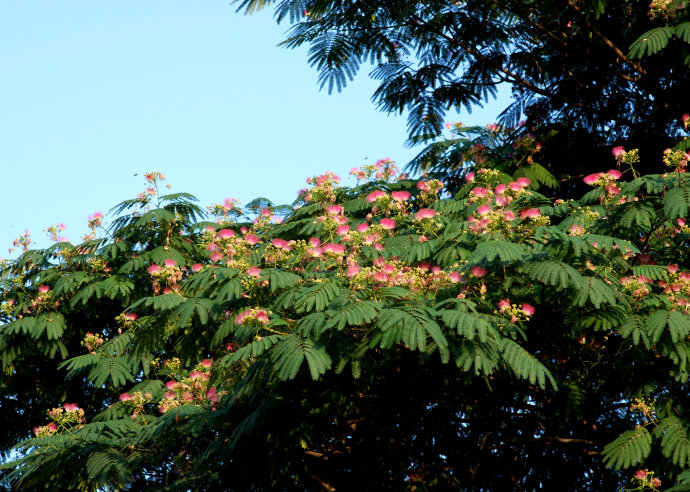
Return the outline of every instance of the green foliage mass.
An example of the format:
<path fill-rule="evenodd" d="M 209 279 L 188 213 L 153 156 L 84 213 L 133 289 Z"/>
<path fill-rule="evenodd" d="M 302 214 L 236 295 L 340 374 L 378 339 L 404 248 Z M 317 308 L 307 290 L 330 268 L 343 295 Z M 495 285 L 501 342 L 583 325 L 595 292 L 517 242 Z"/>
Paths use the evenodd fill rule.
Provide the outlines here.
<path fill-rule="evenodd" d="M 115 208 L 111 228 L 79 244 L 59 243 L 44 250 L 30 250 L 1 266 L 0 347 L 2 369 L 3 450 L 8 461 L 1 467 L 5 483 L 30 491 L 59 485 L 69 490 L 372 490 L 391 489 L 528 490 L 558 487 L 568 490 L 613 490 L 628 483 L 636 468 L 654 469 L 665 484 L 683 484 L 690 465 L 690 265 L 686 197 L 690 179 L 682 167 L 625 181 L 616 170 L 586 178 L 593 190 L 580 200 L 548 199 L 536 187 L 553 179 L 542 169 L 543 180 L 526 178 L 524 169 L 476 169 L 456 194 L 444 193 L 439 181 L 397 178 L 389 160 L 361 170 L 363 184 L 342 188 L 331 172 L 311 179 L 311 186 L 293 206 L 277 207 L 264 198 L 242 210 L 228 201 L 203 211 L 188 194 L 142 195 Z M 155 185 L 162 177 L 152 172 L 146 178 Z"/>

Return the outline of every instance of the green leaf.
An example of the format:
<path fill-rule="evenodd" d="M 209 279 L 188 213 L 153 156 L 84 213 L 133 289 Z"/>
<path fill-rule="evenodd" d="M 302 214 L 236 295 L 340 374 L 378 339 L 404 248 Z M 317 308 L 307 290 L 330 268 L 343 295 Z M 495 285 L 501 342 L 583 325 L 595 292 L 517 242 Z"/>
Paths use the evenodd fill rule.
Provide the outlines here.
<path fill-rule="evenodd" d="M 676 342 L 686 337 L 690 334 L 690 320 L 687 316 L 675 311 L 659 310 L 651 314 L 647 319 L 647 328 L 650 335 L 652 343 L 657 343 L 660 339 L 667 327 L 672 340 Z"/>
<path fill-rule="evenodd" d="M 582 286 L 579 288 L 577 296 L 575 299 L 575 304 L 579 306 L 584 306 L 587 302 L 591 302 L 597 310 L 604 303 L 615 305 L 617 302 L 617 294 L 615 290 L 598 277 L 588 277 L 590 276 L 582 278 L 584 279 Z"/>
<path fill-rule="evenodd" d="M 631 58 L 640 58 L 646 55 L 652 55 L 660 51 L 668 45 L 668 41 L 674 34 L 674 29 L 671 27 L 666 26 L 662 27 L 657 27 L 646 32 L 635 40 L 630 46 L 628 56 Z"/>
<path fill-rule="evenodd" d="M 542 261 L 529 263 L 522 268 L 523 272 L 533 279 L 548 285 L 556 286 L 562 289 L 572 286 L 579 289 L 584 286 L 584 280 L 578 271 L 567 263 L 551 260 Z"/>
<path fill-rule="evenodd" d="M 615 440 L 605 446 L 602 453 L 605 465 L 608 468 L 625 469 L 640 464 L 649 454 L 651 450 L 651 436 L 645 427 L 637 427 L 639 428 L 629 430 L 623 433 Z"/>
<path fill-rule="evenodd" d="M 672 459 L 673 464 L 682 467 L 690 466 L 690 440 L 688 436 L 688 429 L 687 425 L 675 416 L 670 415 L 663 418 L 658 422 L 658 426 L 654 433 L 654 437 L 661 437 L 661 446 L 664 456 Z"/>
<path fill-rule="evenodd" d="M 690 208 L 690 188 L 674 187 L 667 191 L 663 199 L 664 205 L 664 210 L 669 219 L 673 220 L 686 217 Z"/>
<path fill-rule="evenodd" d="M 526 253 L 524 247 L 520 244 L 494 240 L 488 240 L 479 243 L 476 249 L 469 259 L 469 263 L 473 264 L 477 264 L 494 261 L 498 257 L 503 262 L 509 263 L 522 260 Z"/>
<path fill-rule="evenodd" d="M 503 353 L 503 357 L 507 364 L 517 376 L 526 379 L 532 384 L 538 383 L 541 389 L 546 389 L 546 379 L 548 379 L 553 389 L 557 390 L 557 384 L 555 380 L 548 369 L 531 354 L 516 342 L 504 337 L 501 341 L 501 350 Z"/>

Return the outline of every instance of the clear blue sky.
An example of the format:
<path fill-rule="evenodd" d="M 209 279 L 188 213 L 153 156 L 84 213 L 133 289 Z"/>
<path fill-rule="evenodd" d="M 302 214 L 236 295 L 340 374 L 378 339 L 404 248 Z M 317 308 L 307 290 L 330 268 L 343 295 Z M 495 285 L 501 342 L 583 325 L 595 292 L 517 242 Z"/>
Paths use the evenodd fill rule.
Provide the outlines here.
<path fill-rule="evenodd" d="M 42 229 L 52 224 L 65 223 L 64 235 L 76 243 L 86 232 L 86 217 L 96 211 L 106 212 L 119 201 L 136 196 L 144 188 L 143 173 L 154 170 L 165 173 L 173 190 L 193 193 L 204 207 L 232 196 L 245 203 L 260 195 L 280 204 L 292 202 L 306 177 L 331 170 L 345 178 L 351 167 L 389 156 L 402 167 L 420 150 L 403 148 L 406 137 L 406 116 L 378 113 L 370 98 L 377 85 L 368 78 L 366 69 L 341 93 L 319 92 L 316 71 L 308 66 L 306 49 L 292 50 L 277 47 L 289 25 L 276 25 L 270 9 L 247 17 L 227 0 L 3 0 L 0 4 L 0 51 L 4 74 L 0 81 L 0 201 L 0 257 L 14 257 L 7 252 L 12 240 L 28 228 L 39 248 L 50 244 Z M 449 115 L 449 120 L 481 125 L 494 121 L 506 100 L 477 109 L 471 114 Z"/>

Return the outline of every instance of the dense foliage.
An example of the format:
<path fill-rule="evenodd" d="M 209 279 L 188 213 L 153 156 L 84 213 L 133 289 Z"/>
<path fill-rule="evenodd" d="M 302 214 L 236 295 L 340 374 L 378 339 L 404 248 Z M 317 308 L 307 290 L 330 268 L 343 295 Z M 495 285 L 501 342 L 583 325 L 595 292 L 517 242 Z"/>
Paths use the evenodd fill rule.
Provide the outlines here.
<path fill-rule="evenodd" d="M 590 173 L 605 166 L 609 148 L 620 145 L 639 148 L 642 174 L 657 172 L 662 151 L 671 145 L 680 115 L 690 107 L 690 20 L 687 0 L 655 0 L 650 3 L 631 0 L 451 0 L 235 0 L 241 10 L 249 13 L 274 4 L 276 19 L 292 26 L 284 45 L 290 47 L 309 45 L 309 60 L 319 72 L 322 87 L 341 90 L 364 66 L 373 65 L 370 76 L 381 83 L 372 98 L 384 112 L 407 112 L 411 144 L 439 136 L 447 111 L 471 109 L 496 94 L 498 85 L 509 85 L 513 99 L 499 121 L 504 127 L 516 128 L 520 119 L 526 118 L 521 134 L 534 133 L 544 145 L 544 161 L 559 180 Z M 435 160 L 418 160 L 418 166 L 439 165 Z"/>
<path fill-rule="evenodd" d="M 680 149 L 665 153 L 666 173 L 625 178 L 616 167 L 636 169 L 637 153 L 617 148 L 608 170 L 584 178 L 590 190 L 578 201 L 545 197 L 521 166 L 510 172 L 480 167 L 465 175 L 465 186 L 450 196 L 438 179 L 408 180 L 387 159 L 352 172 L 360 184 L 342 188 L 333 172 L 312 178 L 293 208 L 258 199 L 242 211 L 232 199 L 204 210 L 188 194 L 159 194 L 160 173 L 149 173 L 147 192 L 116 207 L 111 228 L 103 232 L 100 213 L 91 218 L 92 234 L 80 245 L 59 241 L 47 250 L 27 250 L 1 268 L 0 343 L 4 443 L 22 439 L 3 467 L 6 484 L 32 491 L 57 484 L 66 489 L 187 490 L 372 490 L 391 489 L 528 490 L 557 487 L 567 490 L 611 490 L 628 485 L 659 489 L 659 483 L 690 490 L 690 262 L 689 249 L 690 179 L 685 170 L 689 156 Z"/>

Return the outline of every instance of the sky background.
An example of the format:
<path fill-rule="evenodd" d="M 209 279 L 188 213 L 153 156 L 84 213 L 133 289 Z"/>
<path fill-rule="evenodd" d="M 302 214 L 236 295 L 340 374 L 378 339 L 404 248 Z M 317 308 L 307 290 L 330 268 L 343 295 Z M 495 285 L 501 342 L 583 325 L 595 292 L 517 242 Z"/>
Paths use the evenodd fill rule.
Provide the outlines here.
<path fill-rule="evenodd" d="M 122 200 L 132 198 L 145 189 L 144 172 L 163 171 L 173 192 L 189 192 L 205 207 L 231 196 L 245 203 L 262 195 L 277 204 L 291 203 L 307 177 L 331 170 L 345 179 L 352 168 L 388 156 L 402 168 L 422 148 L 406 149 L 406 115 L 385 115 L 370 101 L 377 84 L 369 78 L 366 66 L 341 94 L 318 90 L 317 71 L 308 65 L 307 48 L 291 50 L 275 46 L 286 37 L 287 24 L 276 25 L 271 8 L 246 17 L 227 0 L 57 0 L 3 0 L 0 4 L 0 47 L 3 75 L 0 79 L 0 258 L 17 257 L 7 252 L 14 238 L 28 229 L 38 248 L 51 244 L 43 230 L 52 224 L 65 223 L 64 235 L 76 244 L 87 231 L 87 217 L 98 210 L 105 213 Z M 505 98 L 468 113 L 449 114 L 448 120 L 481 125 L 494 121 L 506 104 Z"/>

